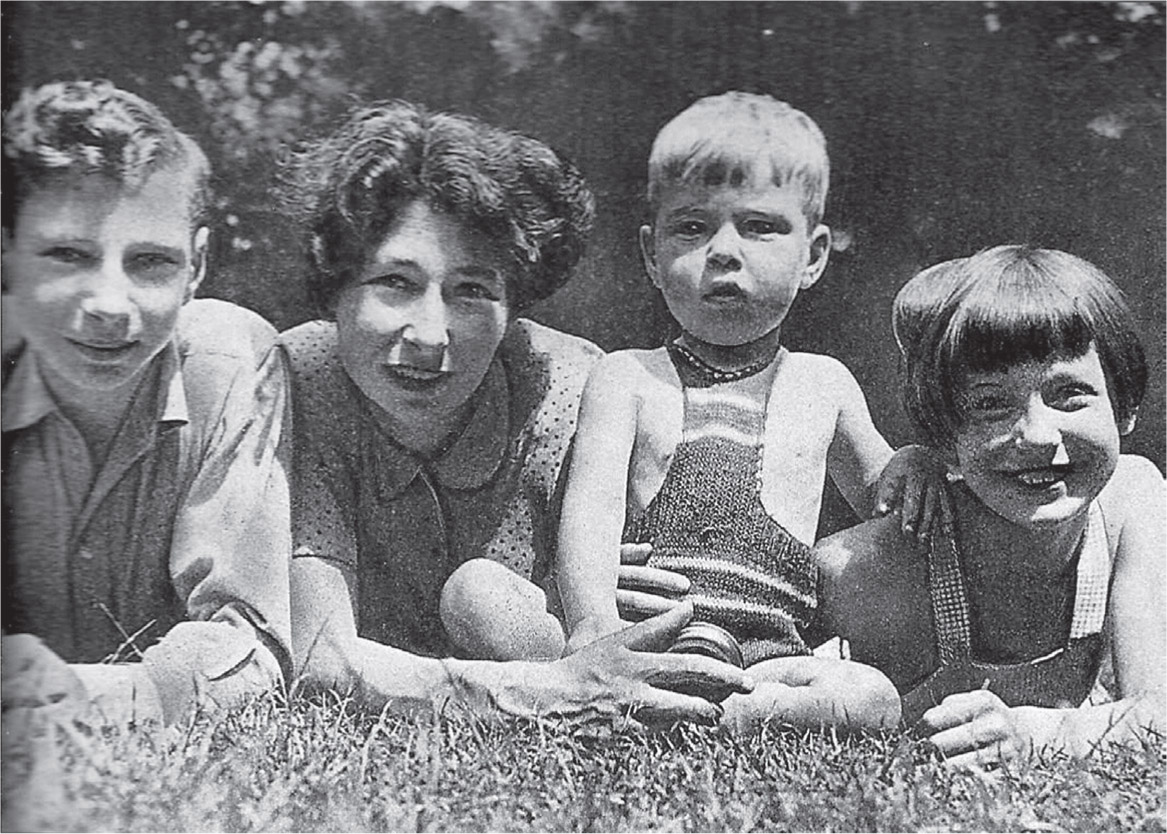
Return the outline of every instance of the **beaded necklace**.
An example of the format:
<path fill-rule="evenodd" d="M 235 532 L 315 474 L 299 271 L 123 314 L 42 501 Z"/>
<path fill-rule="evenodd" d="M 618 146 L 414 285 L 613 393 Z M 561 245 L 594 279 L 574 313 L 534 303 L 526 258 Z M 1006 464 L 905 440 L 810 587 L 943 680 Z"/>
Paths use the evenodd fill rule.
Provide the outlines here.
<path fill-rule="evenodd" d="M 779 348 L 777 345 L 774 354 L 743 367 L 727 370 L 718 368 L 701 359 L 698 355 L 678 341 L 674 341 L 671 346 L 677 354 L 685 360 L 694 370 L 707 377 L 714 382 L 730 382 L 740 380 L 755 375 L 763 370 L 773 362 Z"/>

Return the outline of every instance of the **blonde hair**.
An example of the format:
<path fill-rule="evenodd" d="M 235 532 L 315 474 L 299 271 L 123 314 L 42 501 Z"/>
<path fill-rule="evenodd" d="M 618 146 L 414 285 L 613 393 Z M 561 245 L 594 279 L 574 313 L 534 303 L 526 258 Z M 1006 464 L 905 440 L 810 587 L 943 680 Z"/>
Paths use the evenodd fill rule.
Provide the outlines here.
<path fill-rule="evenodd" d="M 656 136 L 649 157 L 647 199 L 653 211 L 658 207 L 662 189 L 672 184 L 739 185 L 760 174 L 769 174 L 775 186 L 798 183 L 803 193 L 803 210 L 810 228 L 818 225 L 823 216 L 829 183 L 829 160 L 824 134 L 809 116 L 786 103 L 767 95 L 731 91 L 698 100 L 667 123 Z"/>

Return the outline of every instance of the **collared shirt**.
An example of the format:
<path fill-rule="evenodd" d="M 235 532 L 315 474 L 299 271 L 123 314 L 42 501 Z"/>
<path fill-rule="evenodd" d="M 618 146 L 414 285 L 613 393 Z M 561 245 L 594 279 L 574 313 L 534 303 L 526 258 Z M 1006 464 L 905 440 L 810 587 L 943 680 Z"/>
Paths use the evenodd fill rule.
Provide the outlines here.
<path fill-rule="evenodd" d="M 79 431 L 60 411 L 40 375 L 34 352 L 24 350 L 3 389 L 4 630 L 36 634 L 64 660 L 79 664 L 136 659 L 133 687 L 153 687 L 168 720 L 179 716 L 202 694 L 221 704 L 270 685 L 289 667 L 288 555 L 290 551 L 287 476 L 279 442 L 287 410 L 286 369 L 271 327 L 256 315 L 224 301 L 197 300 L 182 308 L 175 339 L 150 363 L 127 409 L 103 461 L 95 463 Z M 89 668 L 86 682 L 101 676 Z"/>
<path fill-rule="evenodd" d="M 333 322 L 308 322 L 280 336 L 289 354 L 292 378 L 295 439 L 292 511 L 294 557 L 315 557 L 336 561 L 348 571 L 357 591 L 357 623 L 360 636 L 419 654 L 442 657 L 457 654 L 440 621 L 438 605 L 443 584 L 457 566 L 474 557 L 490 558 L 538 584 L 547 578 L 558 534 L 560 476 L 575 429 L 580 396 L 589 371 L 602 352 L 589 342 L 522 319 L 513 321 L 476 395 L 467 428 L 441 455 L 427 460 L 411 454 L 393 440 L 380 409 L 363 395 L 343 370 L 336 350 L 337 332 Z"/>

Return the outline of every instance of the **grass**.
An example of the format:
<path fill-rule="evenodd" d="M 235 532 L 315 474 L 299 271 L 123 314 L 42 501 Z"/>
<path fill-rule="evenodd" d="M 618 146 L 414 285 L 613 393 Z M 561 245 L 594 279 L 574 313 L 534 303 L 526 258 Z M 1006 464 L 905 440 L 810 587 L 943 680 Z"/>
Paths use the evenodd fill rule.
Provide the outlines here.
<path fill-rule="evenodd" d="M 38 727 L 20 733 L 5 725 L 2 790 L 4 830 L 248 831 L 475 830 L 504 831 L 792 830 L 1167 831 L 1164 798 L 1167 750 L 1161 738 L 1136 749 L 1108 748 L 1083 761 L 1036 759 L 988 773 L 954 772 L 930 757 L 922 745 L 902 737 L 839 739 L 828 733 L 773 732 L 738 741 L 710 728 L 682 727 L 669 732 L 597 734 L 532 722 L 490 726 L 463 716 L 379 717 L 359 714 L 334 701 L 301 700 L 288 705 L 271 697 L 215 718 L 205 716 L 166 730 L 84 732 Z"/>

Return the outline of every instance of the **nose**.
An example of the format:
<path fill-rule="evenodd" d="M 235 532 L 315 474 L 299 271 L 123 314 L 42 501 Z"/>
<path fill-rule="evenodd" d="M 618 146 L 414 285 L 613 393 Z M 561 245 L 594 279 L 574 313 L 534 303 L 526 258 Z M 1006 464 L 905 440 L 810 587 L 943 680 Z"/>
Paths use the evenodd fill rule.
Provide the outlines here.
<path fill-rule="evenodd" d="M 735 269 L 740 267 L 740 246 L 741 238 L 734 223 L 726 222 L 719 227 L 710 239 L 707 245 L 707 263 L 713 265 L 728 269 Z"/>
<path fill-rule="evenodd" d="M 413 305 L 412 314 L 402 333 L 403 341 L 414 349 L 424 354 L 436 353 L 440 357 L 449 344 L 449 328 L 448 313 L 441 289 L 435 282 Z"/>
<path fill-rule="evenodd" d="M 1058 412 L 1046 404 L 1039 396 L 1035 395 L 1029 402 L 1027 407 L 1014 426 L 1014 440 L 1018 445 L 1034 447 L 1045 446 L 1057 446 L 1061 444 L 1061 435 L 1057 420 Z"/>
<path fill-rule="evenodd" d="M 132 323 L 136 307 L 132 296 L 133 284 L 119 262 L 106 262 L 93 274 L 80 303 L 80 307 L 88 322 L 95 323 L 107 328 L 128 328 Z"/>

